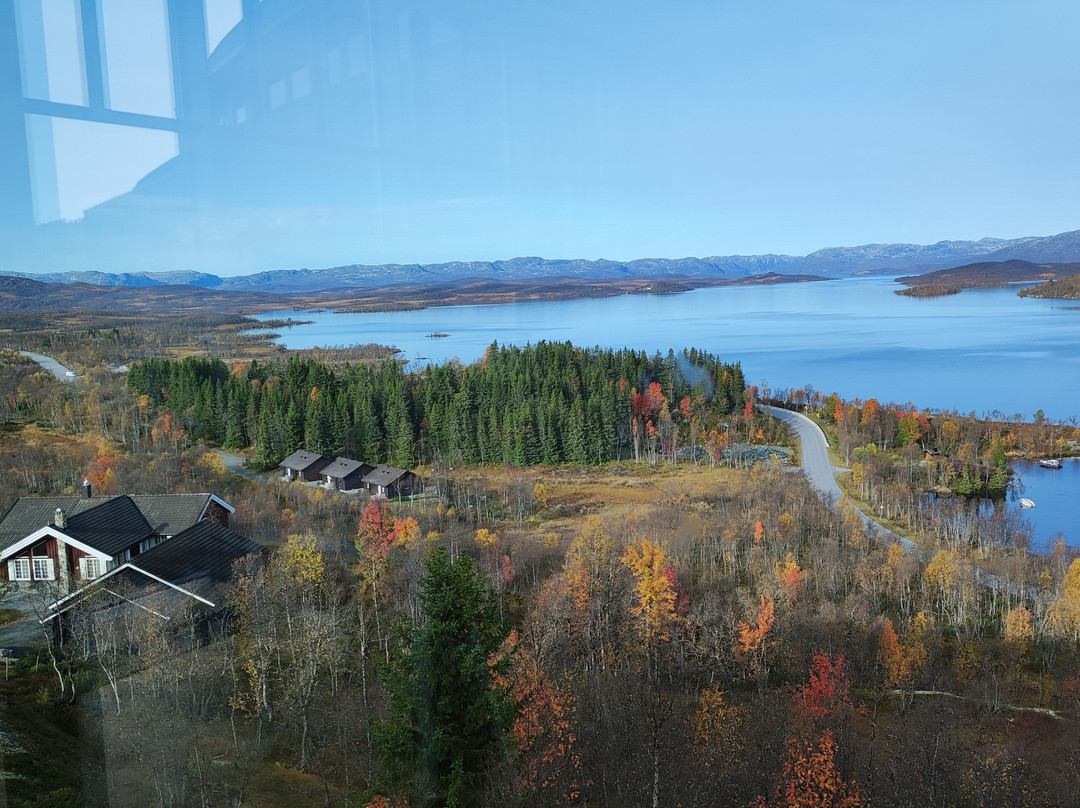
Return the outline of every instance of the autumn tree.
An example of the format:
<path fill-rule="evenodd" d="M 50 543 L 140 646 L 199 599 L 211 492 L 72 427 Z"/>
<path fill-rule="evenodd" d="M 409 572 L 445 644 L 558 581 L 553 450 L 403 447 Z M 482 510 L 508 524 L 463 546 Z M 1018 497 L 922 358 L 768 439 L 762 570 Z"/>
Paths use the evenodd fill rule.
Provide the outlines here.
<path fill-rule="evenodd" d="M 783 771 L 778 780 L 773 808 L 860 808 L 864 805 L 859 787 L 855 781 L 844 779 L 836 763 L 837 744 L 830 730 L 826 730 L 821 736 L 815 739 L 795 738 L 788 741 Z M 759 797 L 753 808 L 769 808 L 763 797 Z"/>
<path fill-rule="evenodd" d="M 395 535 L 395 523 L 386 500 L 379 498 L 369 500 L 362 513 L 358 531 L 355 542 L 361 558 L 360 569 L 360 577 L 366 589 L 370 591 L 376 622 L 377 633 L 380 647 L 383 643 L 381 620 L 379 614 L 379 585 Z"/>
<path fill-rule="evenodd" d="M 850 685 L 847 675 L 845 658 L 819 651 L 814 654 L 807 682 L 795 688 L 793 695 L 793 707 L 797 723 L 804 733 L 816 734 L 818 729 L 829 724 L 851 708 Z"/>
<path fill-rule="evenodd" d="M 750 625 L 743 621 L 738 622 L 737 650 L 739 658 L 743 659 L 749 673 L 759 679 L 759 684 L 763 685 L 768 673 L 766 662 L 768 649 L 771 643 L 769 635 L 775 620 L 775 609 L 773 599 L 764 594 L 761 598 L 755 626 Z"/>
<path fill-rule="evenodd" d="M 1069 565 L 1063 581 L 1061 596 L 1052 603 L 1047 613 L 1048 632 L 1052 636 L 1076 642 L 1080 641 L 1080 559 L 1076 559 Z"/>
<path fill-rule="evenodd" d="M 630 544 L 621 559 L 634 575 L 636 602 L 631 608 L 631 613 L 640 618 L 640 626 L 647 645 L 668 639 L 670 626 L 676 618 L 675 608 L 677 597 L 674 568 L 670 563 L 664 547 L 643 538 L 639 544 Z"/>
<path fill-rule="evenodd" d="M 928 652 L 924 640 L 930 629 L 931 620 L 925 613 L 921 612 L 911 622 L 902 642 L 897 634 L 890 619 L 884 619 L 881 626 L 877 659 L 886 687 L 900 689 L 905 695 L 905 703 L 910 704 L 916 675 L 920 673 L 926 664 Z"/>

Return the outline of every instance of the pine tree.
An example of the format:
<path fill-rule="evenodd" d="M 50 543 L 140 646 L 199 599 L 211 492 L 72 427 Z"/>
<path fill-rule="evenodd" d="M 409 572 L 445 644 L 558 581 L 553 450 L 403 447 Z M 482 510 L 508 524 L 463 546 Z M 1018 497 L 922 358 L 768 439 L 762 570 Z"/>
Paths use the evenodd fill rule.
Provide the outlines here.
<path fill-rule="evenodd" d="M 249 444 L 245 428 L 245 417 L 246 403 L 245 396 L 246 390 L 242 384 L 230 382 L 229 388 L 228 401 L 226 408 L 226 423 L 224 445 L 226 449 L 241 449 Z"/>
<path fill-rule="evenodd" d="M 305 447 L 304 419 L 294 397 L 289 402 L 286 414 L 284 427 L 285 431 L 285 451 L 288 456 Z"/>
<path fill-rule="evenodd" d="M 483 803 L 482 787 L 486 770 L 498 761 L 498 753 L 514 715 L 514 704 L 507 691 L 495 685 L 495 675 L 506 671 L 510 657 L 499 650 L 508 632 L 500 617 L 497 602 L 466 555 L 451 561 L 444 547 L 429 554 L 419 585 L 420 620 L 398 624 L 398 640 L 382 673 L 390 696 L 390 718 L 375 728 L 385 790 L 407 797 L 416 806 L 471 806 Z"/>

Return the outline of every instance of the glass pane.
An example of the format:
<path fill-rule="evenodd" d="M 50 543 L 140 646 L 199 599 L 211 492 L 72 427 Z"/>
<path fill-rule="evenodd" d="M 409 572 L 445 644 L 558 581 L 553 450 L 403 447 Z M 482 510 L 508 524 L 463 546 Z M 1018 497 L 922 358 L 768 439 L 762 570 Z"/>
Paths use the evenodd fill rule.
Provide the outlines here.
<path fill-rule="evenodd" d="M 175 117 L 175 108 L 168 20 L 164 0 L 98 0 L 100 40 L 107 107 L 113 110 L 165 117 Z"/>
<path fill-rule="evenodd" d="M 224 37 L 241 21 L 243 14 L 241 0 L 205 0 L 205 14 L 207 49 L 207 55 L 211 54 Z"/>
<path fill-rule="evenodd" d="M 35 219 L 39 222 L 80 219 L 88 209 L 132 190 L 141 178 L 178 154 L 177 133 L 79 120 L 27 115 L 27 129 L 30 149 Z"/>
<path fill-rule="evenodd" d="M 29 98 L 81 106 L 88 105 L 81 20 L 78 0 L 16 0 L 16 15 L 23 94 Z"/>

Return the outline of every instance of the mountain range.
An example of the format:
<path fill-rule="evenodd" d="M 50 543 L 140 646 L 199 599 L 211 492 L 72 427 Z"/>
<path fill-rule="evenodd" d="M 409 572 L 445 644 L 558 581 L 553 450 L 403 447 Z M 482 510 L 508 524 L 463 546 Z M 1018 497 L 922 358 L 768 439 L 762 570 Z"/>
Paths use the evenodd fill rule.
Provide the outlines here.
<path fill-rule="evenodd" d="M 601 259 L 597 260 L 526 257 L 488 262 L 482 261 L 423 264 L 349 265 L 322 269 L 271 270 L 247 275 L 222 276 L 194 271 L 111 273 L 100 271 L 59 272 L 43 274 L 0 271 L 0 275 L 29 278 L 48 283 L 79 283 L 117 287 L 190 286 L 214 290 L 289 294 L 434 282 L 449 282 L 466 278 L 521 280 L 556 276 L 596 280 L 673 275 L 689 278 L 740 278 L 773 273 L 835 277 L 874 274 L 904 274 L 919 273 L 977 262 L 997 262 L 1019 259 L 1034 262 L 1080 262 L 1080 229 L 1051 236 L 1010 239 L 985 238 L 977 241 L 942 241 L 932 245 L 880 244 L 822 249 L 805 256 L 776 255 L 691 257 L 678 259 L 650 258 L 623 262 Z"/>

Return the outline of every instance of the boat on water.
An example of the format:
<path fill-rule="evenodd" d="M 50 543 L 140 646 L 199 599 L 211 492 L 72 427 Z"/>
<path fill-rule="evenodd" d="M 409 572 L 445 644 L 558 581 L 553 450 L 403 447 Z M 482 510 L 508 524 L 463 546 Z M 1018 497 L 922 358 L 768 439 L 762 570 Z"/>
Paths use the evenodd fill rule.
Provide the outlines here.
<path fill-rule="evenodd" d="M 1053 459 L 1042 459 L 1038 461 L 1040 467 L 1052 469 L 1059 469 L 1063 468 L 1061 459 L 1051 458 Z"/>
<path fill-rule="evenodd" d="M 1035 507 L 1034 501 L 1028 498 L 1020 498 L 1019 503 L 1021 508 L 1029 509 Z"/>

